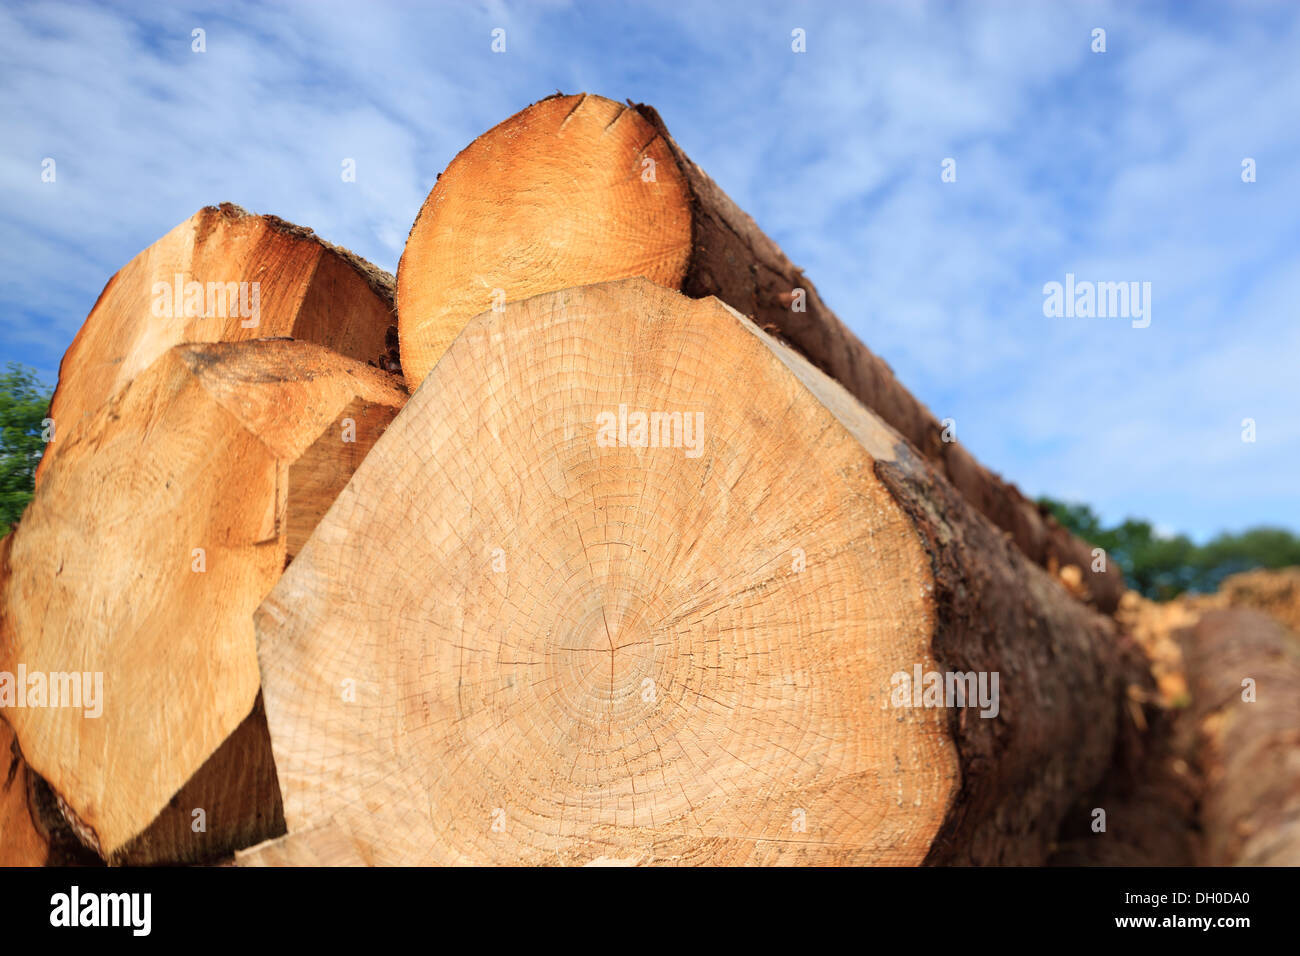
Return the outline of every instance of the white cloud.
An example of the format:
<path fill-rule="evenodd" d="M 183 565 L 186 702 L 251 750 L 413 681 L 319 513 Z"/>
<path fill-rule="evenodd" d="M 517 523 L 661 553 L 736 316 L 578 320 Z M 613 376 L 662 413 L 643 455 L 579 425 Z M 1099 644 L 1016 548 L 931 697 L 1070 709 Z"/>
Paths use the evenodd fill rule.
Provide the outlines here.
<path fill-rule="evenodd" d="M 1197 533 L 1268 517 L 1300 527 L 1297 375 L 1300 235 L 1294 230 L 1300 134 L 1290 117 L 1300 96 L 1300 8 L 1063 4 L 677 4 L 644 4 L 236 4 L 211 15 L 184 4 L 150 9 L 51 3 L 0 8 L 0 116 L 0 240 L 5 354 L 35 364 L 48 376 L 107 278 L 131 256 L 203 205 L 227 199 L 304 224 L 391 270 L 425 194 L 450 158 L 477 134 L 556 87 L 651 102 L 685 148 L 805 268 L 826 299 L 940 416 L 953 415 L 973 453 L 1031 491 L 1089 500 L 1111 519 L 1130 511 Z M 1043 319 L 1041 286 L 1070 272 L 1098 279 L 1153 282 L 1153 326 L 1135 331 L 1122 321 Z M 1260 419 L 1260 442 L 1243 448 L 1234 428 L 1247 413 Z M 1241 157 L 1258 158 L 1259 183 L 1240 183 Z M 43 156 L 58 159 L 58 185 L 39 182 Z M 1091 27 L 1108 29 L 1108 53 L 1089 52 Z M 490 30 L 506 27 L 509 53 L 490 53 Z M 939 162 L 957 158 L 958 183 L 939 183 Z M 208 53 L 190 53 L 190 29 L 206 28 Z M 808 53 L 789 51 L 792 27 L 807 29 Z M 342 158 L 357 159 L 357 183 L 340 181 Z"/>

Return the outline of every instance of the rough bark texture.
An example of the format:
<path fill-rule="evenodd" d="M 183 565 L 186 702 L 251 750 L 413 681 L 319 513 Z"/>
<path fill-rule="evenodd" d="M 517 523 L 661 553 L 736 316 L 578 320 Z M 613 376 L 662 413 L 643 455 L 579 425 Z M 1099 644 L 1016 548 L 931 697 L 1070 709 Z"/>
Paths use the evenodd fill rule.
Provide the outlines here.
<path fill-rule="evenodd" d="M 1049 863 L 1058 866 L 1190 866 L 1198 863 L 1200 834 L 1196 811 L 1198 780 L 1185 756 L 1183 714 L 1163 708 L 1154 680 L 1148 676 L 1138 684 L 1131 684 L 1128 705 L 1121 713 L 1120 730 L 1111 764 L 1098 788 L 1082 794 L 1065 819 Z M 1135 657 L 1130 665 L 1140 674 L 1147 662 Z"/>
<path fill-rule="evenodd" d="M 1204 781 L 1199 811 L 1204 840 L 1202 862 L 1208 865 L 1300 865 L 1300 692 L 1300 642 L 1269 616 L 1252 610 L 1208 611 L 1196 626 L 1182 633 L 1197 739 L 1197 764 Z M 1253 681 L 1254 701 L 1246 700 L 1245 679 Z"/>
<path fill-rule="evenodd" d="M 1112 764 L 1099 788 L 1081 795 L 1077 805 L 1069 814 L 1050 862 L 1054 865 L 1153 866 L 1188 866 L 1198 862 L 1201 836 L 1196 811 L 1200 783 L 1189 754 L 1187 709 L 1188 697 L 1182 651 L 1175 637 L 1177 630 L 1197 620 L 1200 614 L 1185 607 L 1182 602 L 1156 603 L 1126 591 L 1115 621 L 1126 638 L 1123 645 L 1136 679 L 1131 682 Z M 1105 811 L 1105 821 L 1098 820 L 1097 810 Z"/>
<path fill-rule="evenodd" d="M 1078 801 L 1068 814 L 1048 865 L 1057 866 L 1090 866 L 1187 867 L 1199 861 L 1200 833 L 1196 812 L 1196 779 L 1175 747 L 1177 717 L 1166 712 L 1154 711 L 1144 732 L 1130 731 L 1102 785 Z M 1104 830 L 1098 829 L 1097 810 L 1105 811 Z"/>
<path fill-rule="evenodd" d="M 165 353 L 70 436 L 12 537 L 0 619 L 0 671 L 100 676 L 99 713 L 75 706 L 16 705 L 6 711 L 28 763 L 50 784 L 79 838 L 110 862 L 202 861 L 282 832 L 277 787 L 257 698 L 259 682 L 251 614 L 406 398 L 398 378 L 305 342 L 274 340 L 177 346 Z"/>
<path fill-rule="evenodd" d="M 88 418 L 172 346 L 188 343 L 241 341 L 288 336 L 321 345 L 349 358 L 392 372 L 398 372 L 393 277 L 350 252 L 320 239 L 312 230 L 269 215 L 254 215 L 230 203 L 205 207 L 134 258 L 110 279 L 62 360 L 50 412 L 55 435 L 37 469 L 39 484 L 65 445 Z M 179 274 L 182 294 L 189 281 L 203 286 L 200 314 L 186 314 L 183 293 L 180 314 L 176 314 L 174 296 L 157 294 L 158 282 L 172 289 Z M 245 299 L 253 312 L 252 282 L 258 285 L 256 316 L 246 316 L 241 312 Z M 221 286 L 220 294 L 208 299 L 208 283 Z M 243 301 L 237 291 L 239 282 L 248 285 Z M 228 296 L 227 282 L 236 284 L 236 295 Z"/>
<path fill-rule="evenodd" d="M 1130 664 L 1109 621 L 1078 602 L 994 528 L 892 429 L 806 360 L 715 299 L 690 299 L 638 278 L 537 296 L 475 318 L 440 360 L 258 612 L 259 657 L 289 836 L 327 826 L 340 829 L 370 862 L 1043 863 L 1076 795 L 1097 785 L 1114 754 Z M 602 447 L 594 421 L 624 403 L 651 410 L 701 410 L 708 442 L 693 459 L 676 448 Z M 985 719 L 977 707 L 909 706 L 895 682 L 915 669 L 999 674 L 999 713 Z M 645 697 L 646 678 L 663 697 Z"/>
<path fill-rule="evenodd" d="M 1130 720 L 1124 710 L 1129 684 L 1143 680 L 1142 657 L 1118 635 L 1114 624 L 1067 597 L 1059 583 L 1039 569 L 983 518 L 931 467 L 904 452 L 894 461 L 878 461 L 876 473 L 910 517 L 932 563 L 936 623 L 932 652 L 942 671 L 1000 673 L 1002 710 L 998 719 L 980 719 L 964 708 L 951 710 L 948 730 L 958 749 L 963 784 L 927 857 L 929 864 L 1040 865 L 1051 856 L 1060 826 L 1081 792 L 1093 790 L 1111 767 L 1120 735 Z"/>
<path fill-rule="evenodd" d="M 491 306 L 497 292 L 511 300 L 561 288 L 642 275 L 694 297 L 715 296 L 784 340 L 846 388 L 928 458 L 968 502 L 1009 535 L 1024 554 L 1053 573 L 1075 567 L 1062 577 L 1076 594 L 1111 614 L 1124 588 L 1120 571 L 1108 564 L 1096 572 L 1091 548 L 1073 537 L 1011 485 L 982 467 L 957 443 L 943 441 L 940 422 L 895 379 L 890 367 L 855 337 L 775 243 L 676 144 L 656 111 L 645 104 L 625 107 L 599 96 L 551 96 L 495 127 L 457 156 L 434 188 L 414 224 L 398 273 L 400 328 L 408 386 L 415 388 L 470 316 Z M 656 163 L 647 179 L 647 162 Z"/>

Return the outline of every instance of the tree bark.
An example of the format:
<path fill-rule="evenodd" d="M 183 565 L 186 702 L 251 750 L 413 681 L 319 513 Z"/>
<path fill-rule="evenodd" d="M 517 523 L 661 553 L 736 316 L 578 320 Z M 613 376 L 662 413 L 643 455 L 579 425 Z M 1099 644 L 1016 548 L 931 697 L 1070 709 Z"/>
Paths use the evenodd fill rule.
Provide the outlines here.
<path fill-rule="evenodd" d="M 715 296 L 790 344 L 895 429 L 1034 562 L 1062 575 L 1070 590 L 1112 614 L 1124 589 L 1122 575 L 1011 485 L 984 468 L 956 442 L 943 441 L 943 429 L 932 413 L 897 381 L 888 365 L 865 346 L 823 302 L 812 284 L 771 239 L 678 147 L 654 108 L 583 95 L 550 97 L 525 109 L 475 140 L 453 160 L 432 190 L 413 226 L 397 273 L 402 364 L 410 389 L 416 388 L 471 317 L 486 309 L 546 291 L 640 275 L 694 297 Z"/>
<path fill-rule="evenodd" d="M 252 613 L 407 397 L 397 378 L 302 341 L 266 340 L 178 346 L 168 351 L 69 436 L 10 541 L 0 632 L 0 706 L 16 732 L 24 758 L 54 789 L 79 837 L 109 862 L 195 862 L 280 833 L 277 786 L 262 724 Z M 53 706 L 54 674 L 83 677 L 60 688 L 63 705 L 83 694 L 80 706 Z"/>
<path fill-rule="evenodd" d="M 398 372 L 392 277 L 348 251 L 324 241 L 310 230 L 269 215 L 253 215 L 230 203 L 203 208 L 138 255 L 110 279 L 64 357 L 50 411 L 55 435 L 36 471 L 39 484 L 61 448 L 91 415 L 173 346 L 188 343 L 240 341 L 288 336 L 324 346 L 342 355 L 393 372 Z M 190 283 L 198 283 L 198 297 L 187 301 Z"/>
<path fill-rule="evenodd" d="M 533 296 L 471 321 L 371 453 L 256 615 L 263 689 L 289 836 L 331 827 L 367 862 L 388 863 L 1043 863 L 1067 808 L 1102 777 L 1115 746 L 1129 673 L 1112 623 L 1071 598 L 958 495 L 897 433 L 804 359 L 714 298 L 690 299 L 641 278 Z M 948 672 L 970 674 L 970 697 L 956 701 Z"/>
<path fill-rule="evenodd" d="M 1182 638 L 1197 734 L 1196 758 L 1203 781 L 1199 818 L 1203 835 L 1202 861 L 1203 865 L 1300 866 L 1300 692 L 1300 642 L 1268 615 L 1252 610 L 1220 610 L 1207 612 L 1196 626 L 1183 632 Z"/>

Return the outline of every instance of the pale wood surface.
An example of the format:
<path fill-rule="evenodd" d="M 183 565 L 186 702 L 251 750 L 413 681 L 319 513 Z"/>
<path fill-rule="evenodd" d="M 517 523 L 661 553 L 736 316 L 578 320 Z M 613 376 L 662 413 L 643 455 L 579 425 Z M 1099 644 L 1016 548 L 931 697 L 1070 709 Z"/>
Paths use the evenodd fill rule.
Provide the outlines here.
<path fill-rule="evenodd" d="M 144 829 L 249 715 L 260 686 L 251 615 L 291 558 L 291 544 L 345 484 L 362 451 L 343 439 L 343 419 L 353 417 L 367 442 L 392 418 L 407 396 L 397 378 L 306 342 L 271 340 L 179 346 L 168 351 L 71 435 L 13 535 L 0 636 L 0 670 L 103 673 L 103 713 L 95 719 L 67 706 L 7 710 L 28 762 L 67 803 L 85 840 L 108 859 Z M 226 839 L 238 813 L 221 812 L 210 800 L 207 835 L 194 834 L 183 855 L 200 857 Z M 170 853 L 176 840 L 145 842 Z"/>
<path fill-rule="evenodd" d="M 1043 862 L 1064 812 L 1104 773 L 1113 749 L 1124 687 L 1112 625 L 1070 597 L 980 516 L 891 429 L 832 380 L 715 299 L 690 299 L 638 278 L 535 296 L 472 320 L 381 439 L 256 615 L 264 695 L 290 835 L 330 822 L 347 830 L 373 863 L 794 863 Z M 940 668 L 1002 671 L 1002 717 L 891 705 L 892 674 Z M 704 442 L 697 458 L 676 447 L 600 447 L 597 416 L 624 404 L 632 410 L 704 413 Z"/>
<path fill-rule="evenodd" d="M 396 371 L 396 355 L 388 340 L 394 325 L 392 277 L 348 252 L 323 241 L 310 230 L 272 216 L 254 215 L 228 203 L 202 209 L 136 256 L 110 279 L 62 360 L 50 414 L 55 424 L 55 437 L 37 471 L 39 484 L 66 441 L 106 402 L 171 347 L 186 343 L 236 341 L 287 336 L 319 344 L 366 364 Z M 154 314 L 155 283 L 174 285 L 178 274 L 183 284 L 194 280 L 204 286 L 204 310 L 208 310 L 207 283 L 258 283 L 258 314 L 255 326 L 227 301 L 212 300 L 212 315 L 159 317 Z"/>
<path fill-rule="evenodd" d="M 333 818 L 350 829 L 378 863 L 587 862 L 601 857 L 680 862 L 920 862 L 956 790 L 956 757 L 937 712 L 889 709 L 889 674 L 926 661 L 933 618 L 926 600 L 927 560 L 902 513 L 872 474 L 872 460 L 853 433 L 880 434 L 866 419 L 846 429 L 737 314 L 713 300 L 693 301 L 639 279 L 531 298 L 475 322 L 463 333 L 376 446 L 256 616 L 267 711 L 290 834 Z M 647 410 L 703 412 L 705 446 L 697 459 L 676 448 L 597 447 L 595 416 L 622 403 Z M 835 384 L 808 368 L 849 419 L 861 409 Z M 793 571 L 794 548 L 807 549 L 807 569 Z M 504 571 L 492 571 L 495 548 L 503 549 Z M 797 810 L 808 822 L 806 831 L 791 828 Z"/>
<path fill-rule="evenodd" d="M 695 297 L 715 296 L 798 350 L 905 438 L 982 514 L 1009 534 L 1030 560 L 1051 570 L 1075 594 L 1110 614 L 1116 608 L 1125 583 L 1112 561 L 1098 571 L 1092 549 L 1068 533 L 1013 486 L 982 466 L 959 441 L 944 441 L 942 422 L 898 381 L 888 365 L 861 342 L 820 297 L 814 285 L 767 234 L 680 148 L 653 107 L 617 103 L 595 95 L 551 96 L 514 115 L 475 140 L 452 160 L 430 193 L 413 226 L 396 275 L 403 369 L 413 390 L 473 315 L 506 302 L 577 285 L 642 276 Z"/>

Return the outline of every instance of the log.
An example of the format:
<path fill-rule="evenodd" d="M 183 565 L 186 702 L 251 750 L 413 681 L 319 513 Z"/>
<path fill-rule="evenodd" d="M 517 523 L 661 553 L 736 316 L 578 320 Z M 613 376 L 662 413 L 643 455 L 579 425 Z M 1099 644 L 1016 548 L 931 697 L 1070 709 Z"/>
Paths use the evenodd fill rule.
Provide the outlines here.
<path fill-rule="evenodd" d="M 257 699 L 259 682 L 251 614 L 407 397 L 398 378 L 308 343 L 280 339 L 176 346 L 162 355 L 69 437 L 13 535 L 0 629 L 0 701 L 28 763 L 52 786 L 81 840 L 110 862 L 196 862 L 260 841 L 282 829 L 275 778 Z M 79 690 L 83 706 L 39 706 L 31 683 L 39 676 L 51 705 L 54 674 L 91 675 L 61 688 L 64 704 Z"/>
<path fill-rule="evenodd" d="M 1096 789 L 1081 796 L 1067 816 L 1048 864 L 1054 866 L 1194 866 L 1198 858 L 1200 835 L 1196 812 L 1197 780 L 1182 752 L 1182 724 L 1179 711 L 1162 708 L 1154 677 L 1130 684 L 1130 719 L 1124 722 L 1109 769 Z M 1134 671 L 1138 675 L 1143 668 L 1140 664 Z"/>
<path fill-rule="evenodd" d="M 1244 610 L 1212 610 L 1181 634 L 1197 734 L 1196 757 L 1204 788 L 1200 800 L 1203 865 L 1300 866 L 1300 693 L 1300 641 L 1263 612 Z"/>
<path fill-rule="evenodd" d="M 376 864 L 481 863 L 1042 863 L 1073 799 L 1099 782 L 1114 748 L 1126 680 L 1113 623 L 1073 599 L 966 503 L 903 439 L 832 380 L 717 299 L 691 299 L 639 278 L 533 296 L 472 320 L 417 390 L 255 615 L 266 712 L 290 837 L 324 826 L 342 829 L 362 857 Z M 953 702 L 948 672 L 971 674 L 969 707 L 925 706 Z M 916 698 L 903 684 L 919 672 Z"/>
<path fill-rule="evenodd" d="M 0 715 L 0 867 L 65 866 L 95 865 L 99 860 L 80 844 L 59 811 L 56 798 L 47 785 L 25 762 L 15 736 L 5 719 Z"/>
<path fill-rule="evenodd" d="M 1032 560 L 1055 573 L 1064 572 L 1066 585 L 1107 613 L 1114 612 L 1125 585 L 1118 569 L 1106 562 L 1095 571 L 1092 551 L 1011 485 L 981 466 L 959 443 L 943 441 L 941 424 L 823 302 L 812 284 L 771 239 L 678 147 L 654 108 L 619 104 L 596 95 L 555 95 L 530 106 L 476 139 L 452 161 L 429 195 L 412 228 L 397 274 L 399 333 L 404 373 L 412 390 L 421 383 L 472 315 L 502 303 L 572 286 L 641 275 L 693 297 L 713 295 L 781 337 L 896 430 Z"/>
<path fill-rule="evenodd" d="M 0 716 L 0 867 L 45 865 L 49 856 L 49 845 L 46 836 L 37 826 L 34 807 L 29 802 L 29 773 L 14 736 L 6 721 Z"/>
<path fill-rule="evenodd" d="M 203 208 L 134 258 L 110 279 L 63 359 L 50 410 L 55 435 L 37 469 L 38 484 L 61 447 L 91 415 L 171 347 L 186 343 L 240 341 L 288 336 L 328 347 L 339 354 L 398 373 L 392 277 L 349 251 L 326 242 L 309 230 L 270 215 L 253 215 L 229 202 Z"/>
<path fill-rule="evenodd" d="M 1300 636 L 1300 566 L 1280 569 L 1259 569 L 1230 576 L 1223 581 L 1219 591 L 1224 606 L 1236 608 L 1252 608 L 1270 615 L 1293 634 Z"/>

